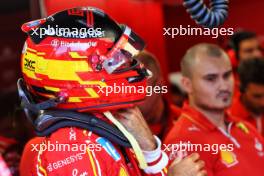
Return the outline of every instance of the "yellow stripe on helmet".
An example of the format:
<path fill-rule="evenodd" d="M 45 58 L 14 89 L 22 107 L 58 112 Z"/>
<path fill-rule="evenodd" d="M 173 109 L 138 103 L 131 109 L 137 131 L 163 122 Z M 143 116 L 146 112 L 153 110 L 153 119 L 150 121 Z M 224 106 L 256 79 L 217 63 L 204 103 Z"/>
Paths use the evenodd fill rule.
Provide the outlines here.
<path fill-rule="evenodd" d="M 35 73 L 39 73 L 40 74 L 47 75 L 49 78 L 57 80 L 76 80 L 76 81 L 80 80 L 79 76 L 75 73 L 78 72 L 88 72 L 93 70 L 91 68 L 86 61 L 82 60 L 70 61 L 72 60 L 61 60 L 47 59 L 34 53 L 30 52 L 26 52 L 22 57 L 22 61 L 26 62 L 25 59 L 29 62 L 34 62 L 35 67 L 30 70 L 31 69 L 26 69 L 26 67 L 23 63 L 23 69 L 22 71 L 28 76 L 35 79 L 37 77 L 32 75 Z"/>
<path fill-rule="evenodd" d="M 80 53 L 76 52 L 69 52 L 69 55 L 73 58 L 87 58 L 87 56 L 82 56 L 78 54 Z"/>

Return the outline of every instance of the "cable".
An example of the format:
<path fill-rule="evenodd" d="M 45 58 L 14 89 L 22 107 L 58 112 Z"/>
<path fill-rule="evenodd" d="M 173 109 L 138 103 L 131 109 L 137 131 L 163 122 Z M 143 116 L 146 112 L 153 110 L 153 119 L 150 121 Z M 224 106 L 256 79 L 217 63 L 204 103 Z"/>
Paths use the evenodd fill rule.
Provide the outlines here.
<path fill-rule="evenodd" d="M 190 14 L 192 19 L 196 21 L 196 23 L 205 27 L 211 28 L 216 27 L 224 23 L 224 22 L 228 16 L 228 6 L 229 0 L 210 0 L 210 8 L 208 9 L 204 3 L 203 0 L 184 0 L 184 1 L 183 5 L 187 8 L 187 12 Z"/>

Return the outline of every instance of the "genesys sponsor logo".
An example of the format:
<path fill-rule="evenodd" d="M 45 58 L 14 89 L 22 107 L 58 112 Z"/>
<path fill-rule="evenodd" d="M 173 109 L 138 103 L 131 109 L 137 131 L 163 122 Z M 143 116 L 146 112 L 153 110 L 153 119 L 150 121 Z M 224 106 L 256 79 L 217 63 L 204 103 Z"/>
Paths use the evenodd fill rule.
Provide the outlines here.
<path fill-rule="evenodd" d="M 63 159 L 59 160 L 49 163 L 48 162 L 47 168 L 49 172 L 51 172 L 64 167 L 68 165 L 70 165 L 82 160 L 84 156 L 83 155 L 82 153 L 78 153 L 74 155 L 71 155 Z"/>
<path fill-rule="evenodd" d="M 101 38 L 105 36 L 105 31 L 102 30 L 102 28 L 66 28 L 60 27 L 57 25 L 55 25 L 55 27 L 48 25 L 48 26 L 44 28 L 42 27 L 36 28 L 34 29 L 33 27 L 31 34 L 29 35 L 34 35 L 40 37 L 38 38 L 42 38 L 46 36 L 54 36 L 68 38 Z"/>

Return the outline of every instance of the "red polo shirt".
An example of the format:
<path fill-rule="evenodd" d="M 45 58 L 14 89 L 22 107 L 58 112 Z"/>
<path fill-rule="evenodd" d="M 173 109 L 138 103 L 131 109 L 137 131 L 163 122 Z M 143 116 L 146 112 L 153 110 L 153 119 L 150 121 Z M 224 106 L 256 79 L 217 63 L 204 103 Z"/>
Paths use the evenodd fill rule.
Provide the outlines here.
<path fill-rule="evenodd" d="M 242 103 L 240 99 L 240 95 L 235 97 L 234 98 L 232 105 L 228 110 L 228 113 L 236 120 L 243 120 L 248 122 L 253 125 L 262 136 L 264 136 L 264 114 L 258 117 L 253 117 L 250 113 Z"/>
<path fill-rule="evenodd" d="M 205 168 L 208 172 L 208 176 L 229 176 L 233 175 L 246 176 L 252 175 L 257 176 L 262 176 L 264 171 L 263 162 L 264 164 L 264 152 L 263 148 L 264 140 L 250 124 L 246 122 L 240 122 L 232 120 L 227 115 L 226 120 L 228 124 L 228 132 L 225 131 L 217 127 L 208 120 L 204 115 L 187 105 L 184 105 L 181 116 L 165 138 L 164 145 L 166 148 L 164 149 L 169 155 L 170 160 L 172 160 L 178 155 L 183 152 L 177 152 L 181 149 L 187 155 L 191 153 L 198 152 L 201 158 L 206 163 Z M 180 143 L 185 143 L 185 146 L 182 144 L 182 148 L 178 148 Z"/>

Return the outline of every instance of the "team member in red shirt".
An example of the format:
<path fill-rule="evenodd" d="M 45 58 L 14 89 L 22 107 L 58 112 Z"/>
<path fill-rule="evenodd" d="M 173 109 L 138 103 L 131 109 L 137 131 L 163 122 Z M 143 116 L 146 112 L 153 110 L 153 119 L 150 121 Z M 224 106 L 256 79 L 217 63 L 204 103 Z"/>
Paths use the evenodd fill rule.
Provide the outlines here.
<path fill-rule="evenodd" d="M 263 55 L 260 41 L 258 38 L 257 34 L 253 32 L 244 30 L 240 30 L 242 31 L 238 31 L 231 36 L 228 44 L 230 49 L 228 52 L 232 65 L 234 70 L 237 70 L 237 68 L 240 62 L 252 58 L 256 57 L 260 57 Z"/>
<path fill-rule="evenodd" d="M 118 24 L 101 10 L 89 7 L 84 7 L 65 10 L 43 19 L 24 24 L 22 28 L 29 36 L 25 44 L 22 55 L 22 65 L 23 79 L 18 79 L 18 90 L 21 98 L 21 102 L 28 119 L 35 128 L 36 133 L 41 137 L 33 139 L 28 142 L 23 153 L 20 170 L 22 176 L 34 175 L 43 176 L 67 175 L 78 176 L 92 175 L 96 176 L 107 175 L 115 176 L 142 175 L 166 175 L 167 171 L 168 157 L 161 149 L 161 143 L 158 137 L 153 136 L 135 103 L 144 100 L 145 94 L 146 80 L 148 76 L 147 71 L 134 57 L 144 48 L 144 42 L 129 27 Z M 193 155 L 186 161 L 182 162 L 181 166 L 195 167 L 192 175 L 199 175 L 199 171 L 195 168 L 199 157 Z M 173 166 L 169 168 L 169 174 L 180 173 Z M 126 90 L 129 86 L 134 87 L 133 91 Z"/>
<path fill-rule="evenodd" d="M 232 67 L 228 57 L 225 52 L 216 45 L 208 44 L 198 44 L 188 50 L 181 62 L 181 69 L 183 76 L 182 83 L 188 94 L 189 99 L 189 103 L 184 105 L 181 116 L 176 123 L 165 139 L 164 143 L 165 147 L 165 151 L 169 153 L 169 158 L 172 159 L 180 154 L 183 155 L 195 152 L 198 152 L 205 163 L 205 167 L 209 176 L 220 176 L 235 175 L 246 176 L 250 175 L 259 176 L 263 175 L 264 170 L 263 165 L 264 160 L 263 139 L 251 125 L 245 122 L 235 121 L 231 119 L 229 115 L 224 112 L 230 106 L 232 98 L 234 83 L 232 72 Z"/>
<path fill-rule="evenodd" d="M 262 54 L 262 49 L 260 41 L 256 33 L 250 31 L 242 30 L 238 31 L 231 36 L 229 42 L 229 46 L 230 50 L 227 51 L 228 54 L 231 61 L 234 73 L 235 83 L 235 89 L 234 96 L 235 98 L 239 97 L 239 80 L 237 72 L 238 65 L 243 61 L 253 58 L 258 57 L 262 57 L 263 53 Z"/>
<path fill-rule="evenodd" d="M 238 72 L 240 83 L 240 92 L 239 96 L 235 97 L 231 106 L 228 112 L 234 117 L 238 118 L 238 119 L 247 121 L 257 128 L 257 131 L 263 135 L 264 135 L 264 58 L 253 58 L 248 60 L 241 62 L 238 68 Z"/>

